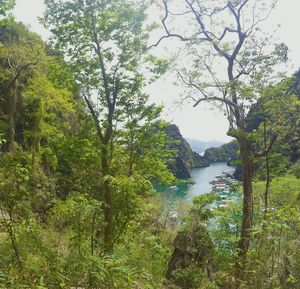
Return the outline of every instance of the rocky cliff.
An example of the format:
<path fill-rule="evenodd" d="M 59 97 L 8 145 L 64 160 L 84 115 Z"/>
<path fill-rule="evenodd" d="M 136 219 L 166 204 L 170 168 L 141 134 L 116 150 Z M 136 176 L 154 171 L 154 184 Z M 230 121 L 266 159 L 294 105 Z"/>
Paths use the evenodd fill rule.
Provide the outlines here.
<path fill-rule="evenodd" d="M 169 138 L 169 149 L 174 150 L 176 155 L 172 158 L 169 163 L 169 168 L 177 178 L 185 179 L 190 178 L 190 170 L 197 167 L 204 167 L 209 166 L 209 163 L 202 157 L 197 153 L 193 151 L 187 141 L 183 137 L 180 132 L 178 127 L 174 124 L 170 124 L 166 131 Z"/>

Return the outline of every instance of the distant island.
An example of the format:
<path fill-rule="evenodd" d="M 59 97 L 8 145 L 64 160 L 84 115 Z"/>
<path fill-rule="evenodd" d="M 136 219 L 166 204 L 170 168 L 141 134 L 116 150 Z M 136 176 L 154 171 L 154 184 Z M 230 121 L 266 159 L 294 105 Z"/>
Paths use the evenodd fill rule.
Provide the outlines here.
<path fill-rule="evenodd" d="M 203 141 L 196 139 L 190 138 L 186 138 L 186 140 L 189 144 L 193 151 L 194 151 L 200 154 L 204 154 L 205 151 L 210 148 L 214 147 L 216 148 L 221 146 L 226 143 L 225 142 L 212 140 L 213 141 Z"/>

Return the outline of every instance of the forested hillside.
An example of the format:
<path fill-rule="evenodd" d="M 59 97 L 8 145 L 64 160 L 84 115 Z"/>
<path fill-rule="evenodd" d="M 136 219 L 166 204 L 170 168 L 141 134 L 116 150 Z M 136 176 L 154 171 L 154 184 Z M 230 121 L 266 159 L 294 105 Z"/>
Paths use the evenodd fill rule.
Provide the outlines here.
<path fill-rule="evenodd" d="M 0 0 L 0 289 L 231 289 L 300 289 L 300 281 L 300 71 L 290 76 L 277 71 L 288 62 L 288 48 L 262 33 L 261 27 L 275 8 L 276 1 L 239 0 L 177 1 L 161 0 L 155 8 L 162 22 L 151 23 L 151 2 L 130 0 L 45 0 L 45 10 L 40 20 L 52 36 L 46 41 L 12 16 L 14 0 Z M 177 85 L 185 89 L 180 102 L 192 103 L 195 108 L 209 101 L 228 118 L 228 134 L 234 141 L 217 148 L 208 149 L 203 158 L 191 149 L 176 125 L 170 124 L 163 119 L 163 107 L 152 102 L 145 88 L 166 72 L 177 74 Z M 240 181 L 230 179 L 228 188 L 202 195 L 191 195 L 188 188 L 178 197 L 180 178 L 188 178 L 192 169 L 207 166 L 213 162 L 233 160 L 240 170 Z M 172 59 L 154 56 L 157 48 L 177 41 L 183 44 Z M 189 29 L 174 25 L 184 19 Z M 160 28 L 160 38 L 152 31 Z M 182 52 L 184 61 L 178 61 Z"/>
<path fill-rule="evenodd" d="M 236 160 L 238 159 L 238 149 L 239 147 L 237 142 L 233 141 L 231 142 L 223 145 L 219 147 L 215 147 L 209 148 L 205 151 L 204 156 L 204 157 L 209 163 L 218 162 L 226 162 L 231 163 Z"/>

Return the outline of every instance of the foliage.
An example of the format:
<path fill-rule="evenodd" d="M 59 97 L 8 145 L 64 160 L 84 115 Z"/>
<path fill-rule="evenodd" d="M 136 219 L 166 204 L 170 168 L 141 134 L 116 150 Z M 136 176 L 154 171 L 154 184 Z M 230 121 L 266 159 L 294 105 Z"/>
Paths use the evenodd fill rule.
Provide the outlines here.
<path fill-rule="evenodd" d="M 177 288 L 204 289 L 236 288 L 237 256 L 244 212 L 240 192 L 231 193 L 232 202 L 227 206 L 220 206 L 220 195 L 211 193 L 195 197 L 192 202 L 185 199 L 173 201 L 175 179 L 167 165 L 174 152 L 166 131 L 170 125 L 160 119 L 162 107 L 150 103 L 148 95 L 143 92 L 146 84 L 155 79 L 168 68 L 168 63 L 148 54 L 147 3 L 128 0 L 100 1 L 93 0 L 77 1 L 47 0 L 44 21 L 54 34 L 50 43 L 46 43 L 22 23 L 17 23 L 13 17 L 5 17 L 15 1 L 0 0 L 0 185 L 0 288 L 17 289 L 23 288 L 42 289 L 87 288 L 119 289 L 156 288 Z M 243 119 L 241 128 L 232 127 L 237 138 L 244 137 L 251 150 L 248 156 L 255 167 L 251 212 L 254 221 L 249 231 L 249 245 L 239 288 L 275 289 L 295 289 L 300 287 L 299 222 L 300 195 L 299 162 L 299 73 L 275 83 L 269 76 L 274 72 L 273 64 L 286 59 L 286 47 L 279 44 L 271 54 L 261 55 L 255 53 L 256 47 L 242 50 L 237 59 L 245 70 L 232 72 L 244 74 L 250 68 L 251 80 L 220 83 L 232 98 L 236 92 L 239 97 L 238 106 L 245 112 L 252 105 L 247 119 Z M 199 81 L 203 58 L 194 47 L 198 45 L 197 34 L 189 46 L 199 57 L 185 72 L 191 71 L 191 81 Z M 236 143 L 230 143 L 213 152 L 212 160 L 236 157 Z M 268 163 L 262 157 L 254 160 L 255 152 L 264 151 L 274 134 L 278 138 L 272 149 L 267 151 Z M 177 252 L 183 258 L 167 282 L 168 267 L 173 256 Z M 223 43 L 223 38 L 217 42 L 211 41 L 210 46 L 220 45 L 224 55 L 232 50 L 231 43 Z M 188 250 L 180 251 L 181 246 L 172 242 L 182 233 L 190 241 L 183 244 Z M 264 207 L 266 184 L 269 178 L 269 205 Z M 178 213 L 178 219 L 172 223 L 169 219 L 170 208 Z M 226 7 L 237 8 L 244 1 L 228 1 Z M 216 89 L 205 81 L 199 84 L 206 89 Z M 211 11 L 222 14 L 225 7 Z M 213 53 L 206 55 L 208 60 L 217 56 Z M 250 43 L 258 41 L 251 33 Z M 210 5 L 219 5 L 219 1 L 211 1 Z M 191 160 L 193 152 L 188 152 L 187 157 Z M 187 181 L 177 185 L 187 187 Z M 225 36 L 232 32 L 225 28 Z M 188 145 L 182 140 L 185 150 Z M 269 80 L 273 85 L 265 85 Z"/>
<path fill-rule="evenodd" d="M 14 7 L 15 3 L 15 0 L 0 0 L 0 16 L 6 15 L 8 13 L 6 12 L 10 10 Z"/>
<path fill-rule="evenodd" d="M 270 191 L 270 196 L 272 204 L 274 208 L 278 208 L 285 205 L 292 205 L 299 206 L 299 188 L 298 190 L 300 184 L 299 179 L 292 175 L 286 175 L 274 178 L 271 184 Z M 255 182 L 255 189 L 257 193 L 257 200 L 262 199 L 263 197 L 264 186 L 264 182 Z"/>
<path fill-rule="evenodd" d="M 216 162 L 230 162 L 234 161 L 238 159 L 238 143 L 234 141 L 232 141 L 228 143 L 221 146 L 217 148 L 213 147 L 206 150 L 204 156 L 204 157 L 207 161 L 211 163 Z"/>
<path fill-rule="evenodd" d="M 88 114 L 81 94 L 86 89 L 99 92 L 99 103 L 106 104 L 101 76 L 101 67 L 95 63 L 95 55 L 90 58 L 84 53 L 77 58 L 69 58 L 68 64 L 56 49 L 50 47 L 21 23 L 16 23 L 13 18 L 1 19 L 0 78 L 0 125 L 1 129 L 0 196 L 1 229 L 0 264 L 0 288 L 68 288 L 76 286 L 95 288 L 131 288 L 135 287 L 156 288 L 163 280 L 163 267 L 168 257 L 169 247 L 163 245 L 166 232 L 153 238 L 149 219 L 154 218 L 148 211 L 147 201 L 156 193 L 151 183 L 158 182 L 170 185 L 174 180 L 165 163 L 170 154 L 165 148 L 167 138 L 164 130 L 167 124 L 159 119 L 162 108 L 149 103 L 148 95 L 141 92 L 145 81 L 139 71 L 139 62 L 145 47 L 147 32 L 143 27 L 144 5 L 139 8 L 116 1 L 112 4 L 106 3 L 107 10 L 97 21 L 98 32 L 108 45 L 111 41 L 108 35 L 114 35 L 116 42 L 112 44 L 111 50 L 104 48 L 105 65 L 109 66 L 115 58 L 119 57 L 118 86 L 118 96 L 112 122 L 107 118 L 99 119 L 99 123 L 104 130 L 111 131 L 110 139 L 106 142 L 107 152 L 103 151 L 103 143 L 97 136 L 98 132 L 93 115 Z M 104 218 L 107 205 L 103 190 L 107 182 L 111 191 L 114 210 L 112 222 L 115 253 L 105 254 L 103 240 L 106 223 Z M 144 58 L 157 67 L 149 67 L 152 76 L 165 70 L 166 63 L 153 57 Z M 109 165 L 109 171 L 103 168 L 104 157 Z M 119 45 L 120 53 L 114 50 L 115 44 Z M 86 57 L 90 65 L 80 62 Z M 105 108 L 99 105 L 101 116 Z M 111 88 L 117 83 L 110 79 Z M 136 18 L 127 17 L 133 12 Z M 62 2 L 55 8 L 63 8 Z M 88 22 L 92 19 L 85 15 Z M 141 251 L 136 251 L 141 244 Z M 87 74 L 83 79 L 84 70 Z M 127 254 L 131 251 L 132 257 Z"/>

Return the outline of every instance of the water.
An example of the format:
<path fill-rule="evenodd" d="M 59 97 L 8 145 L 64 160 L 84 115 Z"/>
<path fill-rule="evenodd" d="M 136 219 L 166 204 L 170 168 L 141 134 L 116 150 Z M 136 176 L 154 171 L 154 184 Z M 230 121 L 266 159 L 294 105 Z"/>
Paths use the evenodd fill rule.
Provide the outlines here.
<path fill-rule="evenodd" d="M 226 162 L 219 162 L 221 163 L 216 163 L 210 164 L 210 166 L 209 167 L 201 168 L 196 168 L 192 170 L 191 174 L 191 178 L 194 183 L 189 189 L 188 191 L 191 198 L 207 193 L 211 192 L 212 186 L 208 183 L 211 181 L 217 176 L 222 174 L 223 171 L 233 171 L 235 167 L 228 166 Z"/>
<path fill-rule="evenodd" d="M 194 183 L 191 185 L 185 182 L 179 183 L 175 186 L 167 187 L 161 187 L 157 186 L 158 191 L 162 192 L 162 215 L 164 215 L 167 221 L 167 216 L 171 216 L 175 211 L 179 222 L 182 215 L 184 215 L 190 208 L 192 199 L 200 195 L 211 192 L 212 186 L 209 182 L 215 179 L 217 175 L 222 175 L 222 172 L 229 172 L 234 170 L 234 167 L 229 166 L 224 162 L 211 164 L 209 167 L 199 168 L 193 169 L 191 172 L 191 181 Z M 220 206 L 226 206 L 229 204 L 225 204 L 226 200 L 222 199 L 214 201 L 211 205 L 210 204 L 211 208 L 217 208 Z M 227 196 L 228 200 L 231 201 L 237 202 L 238 197 L 236 197 L 234 192 L 230 192 Z"/>
<path fill-rule="evenodd" d="M 233 171 L 235 167 L 228 166 L 226 162 L 220 162 L 218 163 L 214 163 L 207 167 L 193 169 L 191 172 L 191 180 L 193 184 L 191 186 L 190 182 L 180 182 L 175 186 L 168 187 L 159 184 L 155 184 L 155 189 L 162 194 L 163 202 L 167 204 L 167 207 L 173 207 L 176 201 L 185 200 L 191 200 L 195 197 L 206 193 L 210 193 L 212 189 L 212 185 L 208 183 L 213 180 L 216 176 L 221 175 L 223 171 Z"/>

